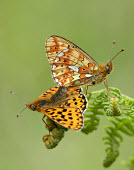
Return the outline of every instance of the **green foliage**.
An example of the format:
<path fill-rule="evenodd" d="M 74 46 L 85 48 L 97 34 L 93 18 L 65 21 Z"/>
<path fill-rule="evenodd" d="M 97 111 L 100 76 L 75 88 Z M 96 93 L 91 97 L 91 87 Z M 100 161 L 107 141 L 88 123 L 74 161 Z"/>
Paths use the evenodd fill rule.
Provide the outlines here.
<path fill-rule="evenodd" d="M 124 161 L 122 161 L 122 164 L 127 167 L 128 167 L 128 170 L 134 170 L 134 153 L 133 153 L 128 162 Z"/>
<path fill-rule="evenodd" d="M 51 149 L 55 148 L 62 139 L 64 136 L 64 132 L 68 130 L 68 129 L 65 128 L 57 124 L 49 118 L 47 116 L 46 123 L 46 129 L 50 130 L 49 131 L 49 134 L 43 136 L 43 142 L 44 142 L 47 149 Z M 51 131 L 51 136 L 50 134 Z"/>
<path fill-rule="evenodd" d="M 108 147 L 104 150 L 106 151 L 106 156 L 103 161 L 103 166 L 105 167 L 109 167 L 116 159 L 119 155 L 119 150 L 120 144 L 123 140 L 122 133 L 123 133 L 130 136 L 134 136 L 134 100 L 129 97 L 122 94 L 121 93 L 118 89 L 114 88 L 110 88 L 109 91 L 111 95 L 111 97 L 106 90 L 104 90 L 93 92 L 88 93 L 87 99 L 88 97 L 89 105 L 87 111 L 84 115 L 85 120 L 83 129 L 81 131 L 86 134 L 90 133 L 97 129 L 100 121 L 99 115 L 106 115 L 108 118 L 108 120 L 111 125 L 105 128 L 106 136 L 103 138 L 104 142 L 104 144 Z"/>

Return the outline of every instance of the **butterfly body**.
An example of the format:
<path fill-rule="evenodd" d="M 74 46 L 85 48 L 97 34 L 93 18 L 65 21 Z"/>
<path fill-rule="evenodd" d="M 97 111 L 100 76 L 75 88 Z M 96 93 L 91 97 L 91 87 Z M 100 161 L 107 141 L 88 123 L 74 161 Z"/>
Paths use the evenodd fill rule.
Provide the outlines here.
<path fill-rule="evenodd" d="M 51 36 L 47 39 L 46 44 L 46 50 L 48 57 L 49 60 L 52 67 L 52 75 L 54 80 L 58 85 L 63 86 L 78 86 L 85 85 L 92 86 L 96 84 L 102 83 L 106 78 L 108 74 L 110 74 L 113 69 L 113 63 L 111 62 L 101 65 L 100 65 L 89 55 L 81 49 L 76 45 L 69 41 L 64 38 L 57 36 Z"/>
<path fill-rule="evenodd" d="M 83 94 L 80 94 L 81 90 L 81 88 L 77 87 L 72 87 L 56 86 L 48 90 L 40 96 L 34 101 L 26 105 L 30 110 L 42 112 L 42 113 L 50 118 L 57 123 L 67 128 L 69 128 L 75 130 L 79 130 L 82 128 L 83 124 L 83 114 L 87 107 L 87 103 L 86 98 Z"/>

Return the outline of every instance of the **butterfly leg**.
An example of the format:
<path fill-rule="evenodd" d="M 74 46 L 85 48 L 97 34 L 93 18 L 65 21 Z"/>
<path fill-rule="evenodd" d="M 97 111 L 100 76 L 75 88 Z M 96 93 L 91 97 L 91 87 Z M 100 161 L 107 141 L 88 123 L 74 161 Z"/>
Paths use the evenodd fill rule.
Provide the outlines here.
<path fill-rule="evenodd" d="M 49 127 L 45 121 L 44 119 L 46 115 L 45 114 L 42 118 L 42 120 L 48 128 L 49 129 Z M 49 130 L 49 135 L 50 135 L 50 131 Z"/>
<path fill-rule="evenodd" d="M 91 84 L 88 85 L 86 85 L 85 88 L 85 95 L 87 95 L 88 88 L 89 86 L 92 87 L 94 86 Z"/>
<path fill-rule="evenodd" d="M 107 77 L 106 80 L 104 82 L 105 88 L 106 86 L 107 91 L 110 96 L 111 97 L 112 97 L 109 91 Z"/>
<path fill-rule="evenodd" d="M 88 88 L 88 84 L 86 87 L 85 85 L 85 89 L 84 92 L 86 96 L 87 94 Z"/>

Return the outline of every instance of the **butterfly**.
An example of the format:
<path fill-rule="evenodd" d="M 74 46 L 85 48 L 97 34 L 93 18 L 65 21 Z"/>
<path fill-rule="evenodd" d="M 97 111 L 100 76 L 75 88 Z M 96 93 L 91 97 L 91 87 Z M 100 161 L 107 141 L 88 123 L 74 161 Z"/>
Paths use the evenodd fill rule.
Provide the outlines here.
<path fill-rule="evenodd" d="M 53 35 L 48 38 L 45 45 L 48 58 L 49 61 L 52 68 L 52 75 L 54 80 L 58 85 L 63 86 L 79 86 L 86 85 L 86 87 L 91 86 L 102 83 L 111 72 L 113 69 L 113 65 L 112 60 L 122 51 L 124 51 L 124 48 L 114 57 L 113 58 L 110 62 L 100 65 L 89 55 L 81 49 L 76 45 L 68 40 L 59 36 L 57 36 Z M 107 88 L 108 88 L 108 84 L 105 84 Z"/>
<path fill-rule="evenodd" d="M 26 105 L 29 109 L 35 111 L 42 112 L 44 115 L 42 119 L 44 122 L 44 117 L 47 116 L 55 122 L 66 128 L 74 130 L 79 130 L 82 128 L 83 124 L 83 113 L 86 111 L 87 107 L 87 100 L 84 94 L 81 94 L 81 90 L 82 91 L 80 87 L 71 87 L 59 86 L 55 86 L 45 92 L 41 95 L 34 101 L 27 104 Z"/>

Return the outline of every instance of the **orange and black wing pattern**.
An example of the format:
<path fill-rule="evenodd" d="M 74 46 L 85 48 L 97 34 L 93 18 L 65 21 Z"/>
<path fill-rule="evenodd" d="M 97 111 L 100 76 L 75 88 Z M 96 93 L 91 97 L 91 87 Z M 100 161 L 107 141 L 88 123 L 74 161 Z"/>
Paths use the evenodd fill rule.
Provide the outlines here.
<path fill-rule="evenodd" d="M 49 37 L 46 42 L 46 52 L 50 63 L 52 68 L 52 75 L 54 80 L 58 85 L 63 86 L 79 86 L 92 83 L 95 74 L 99 74 L 100 70 L 99 66 L 95 60 L 85 52 L 77 46 L 68 40 L 59 36 L 55 36 L 55 35 Z"/>
<path fill-rule="evenodd" d="M 57 123 L 65 127 L 66 128 L 74 130 L 79 130 L 82 128 L 83 124 L 83 114 L 87 108 L 87 100 L 84 94 L 81 94 L 81 88 L 77 87 L 72 87 L 56 86 L 48 90 L 40 96 L 35 101 L 28 104 L 27 106 L 30 107 L 33 105 L 35 106 L 35 110 L 41 112 L 50 118 Z"/>

